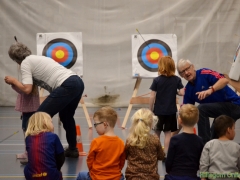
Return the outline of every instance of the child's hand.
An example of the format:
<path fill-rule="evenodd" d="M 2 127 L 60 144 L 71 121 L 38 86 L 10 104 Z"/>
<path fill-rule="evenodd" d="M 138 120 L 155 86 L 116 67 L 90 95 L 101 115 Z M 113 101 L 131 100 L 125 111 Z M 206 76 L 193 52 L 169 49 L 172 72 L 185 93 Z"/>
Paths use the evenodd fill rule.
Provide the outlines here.
<path fill-rule="evenodd" d="M 7 84 L 12 85 L 13 83 L 16 79 L 10 76 L 6 76 L 5 79 L 4 79 Z"/>
<path fill-rule="evenodd" d="M 201 180 L 206 180 L 206 178 L 201 178 Z"/>

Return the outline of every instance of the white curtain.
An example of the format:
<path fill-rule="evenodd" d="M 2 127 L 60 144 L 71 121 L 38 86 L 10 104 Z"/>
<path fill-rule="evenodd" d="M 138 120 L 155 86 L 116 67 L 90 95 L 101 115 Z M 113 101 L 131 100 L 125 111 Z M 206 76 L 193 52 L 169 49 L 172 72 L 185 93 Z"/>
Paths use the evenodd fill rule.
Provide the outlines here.
<path fill-rule="evenodd" d="M 85 85 L 85 89 L 84 93 L 88 96 L 85 100 L 87 106 L 111 105 L 116 107 L 122 107 L 127 106 L 132 95 L 134 86 L 136 79 L 132 79 L 131 39 L 131 35 L 137 33 L 136 28 L 143 34 L 177 34 L 178 58 L 185 58 L 191 60 L 197 68 L 207 67 L 223 73 L 228 73 L 238 44 L 240 40 L 240 0 L 124 0 L 32 0 L 0 0 L 0 80 L 0 106 L 15 106 L 16 94 L 9 85 L 5 84 L 4 78 L 7 74 L 21 79 L 19 75 L 18 66 L 8 56 L 8 48 L 14 41 L 16 35 L 19 41 L 28 45 L 34 54 L 36 54 L 36 33 L 61 32 L 82 32 L 83 38 L 83 78 Z M 149 88 L 153 79 L 143 79 L 141 83 L 138 95 L 149 93 Z M 183 84 L 187 83 L 183 80 Z"/>

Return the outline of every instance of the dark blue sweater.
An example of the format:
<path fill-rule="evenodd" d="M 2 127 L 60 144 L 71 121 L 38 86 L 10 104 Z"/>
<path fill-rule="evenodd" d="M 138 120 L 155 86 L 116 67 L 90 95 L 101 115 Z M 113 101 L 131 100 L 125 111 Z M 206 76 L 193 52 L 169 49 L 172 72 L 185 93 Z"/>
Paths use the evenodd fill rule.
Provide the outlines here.
<path fill-rule="evenodd" d="M 181 134 L 173 136 L 170 141 L 167 157 L 165 165 L 166 165 L 166 170 L 168 174 L 176 176 L 187 176 L 196 177 L 197 173 L 199 169 L 199 162 L 202 150 L 204 146 L 202 139 L 198 136 L 194 134 L 182 133 Z"/>

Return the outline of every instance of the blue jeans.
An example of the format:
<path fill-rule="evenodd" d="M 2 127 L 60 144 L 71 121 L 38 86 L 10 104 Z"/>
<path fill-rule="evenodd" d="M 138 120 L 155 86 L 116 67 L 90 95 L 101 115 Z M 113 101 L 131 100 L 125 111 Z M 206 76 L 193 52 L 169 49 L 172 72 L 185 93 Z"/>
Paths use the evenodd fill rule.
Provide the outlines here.
<path fill-rule="evenodd" d="M 73 149 L 72 150 L 76 149 L 76 130 L 74 116 L 76 108 L 77 108 L 84 90 L 84 84 L 81 78 L 76 75 L 72 76 L 71 76 L 63 82 L 61 86 L 52 91 L 48 97 L 42 103 L 37 111 L 45 112 L 48 113 L 52 118 L 55 114 L 59 113 L 59 116 L 64 128 L 66 132 L 66 138 L 69 145 L 69 149 Z"/>
<path fill-rule="evenodd" d="M 81 171 L 78 175 L 76 180 L 91 180 L 91 178 L 89 174 L 89 172 L 85 171 Z M 123 173 L 120 179 L 120 180 L 124 180 L 125 179 Z"/>
<path fill-rule="evenodd" d="M 226 115 L 234 119 L 235 121 L 240 118 L 240 106 L 232 103 L 230 102 L 220 102 L 216 103 L 211 103 L 201 104 L 198 106 L 199 112 L 198 130 L 198 134 L 201 138 L 202 137 L 204 144 L 210 140 L 211 138 L 210 127 L 210 123 L 209 118 L 216 118 L 221 115 Z M 214 123 L 212 126 L 212 131 L 214 127 Z"/>

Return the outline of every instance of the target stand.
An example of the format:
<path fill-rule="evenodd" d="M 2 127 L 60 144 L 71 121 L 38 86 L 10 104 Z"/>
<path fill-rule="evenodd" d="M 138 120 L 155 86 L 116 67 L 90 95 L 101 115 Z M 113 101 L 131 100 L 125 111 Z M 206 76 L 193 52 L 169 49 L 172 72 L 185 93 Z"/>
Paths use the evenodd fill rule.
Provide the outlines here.
<path fill-rule="evenodd" d="M 85 116 L 86 119 L 88 124 L 89 128 L 92 128 L 92 124 L 90 119 L 88 111 L 84 102 L 84 101 L 83 97 L 86 97 L 86 94 L 85 96 L 82 96 L 80 100 L 80 102 L 82 106 Z M 42 87 L 40 90 L 39 96 L 40 100 L 40 105 L 47 97 L 48 96 L 43 96 L 44 90 Z M 59 117 L 58 122 L 60 126 L 61 124 L 60 118 Z"/>
<path fill-rule="evenodd" d="M 133 104 L 149 104 L 149 101 L 150 97 L 142 97 L 144 96 L 149 94 L 150 93 L 140 96 L 136 96 L 141 82 L 142 78 L 138 77 L 136 80 L 136 82 L 134 88 L 133 94 L 131 99 L 130 100 L 130 104 L 129 102 L 128 108 L 126 114 L 124 118 L 124 120 L 122 124 L 122 128 L 125 128 L 127 122 L 132 108 Z"/>
<path fill-rule="evenodd" d="M 135 84 L 133 94 L 131 100 L 130 98 L 130 103 L 129 103 L 127 111 L 122 124 L 122 128 L 124 129 L 128 120 L 133 104 L 149 104 L 150 95 L 149 97 L 143 97 L 149 95 L 150 93 L 145 94 L 140 96 L 136 96 L 141 82 L 142 78 L 138 77 Z M 179 111 L 180 107 L 178 100 L 178 98 L 176 98 L 176 103 L 178 111 Z M 239 91 L 240 89 L 240 82 L 239 84 Z"/>
<path fill-rule="evenodd" d="M 177 60 L 177 36 L 174 34 L 140 34 L 138 30 L 137 30 L 139 34 L 132 35 L 132 77 L 137 79 L 134 88 L 133 94 L 128 107 L 124 120 L 122 124 L 122 128 L 125 128 L 128 119 L 132 108 L 133 104 L 149 104 L 150 96 L 142 97 L 147 95 L 137 96 L 136 97 L 142 78 L 156 78 L 158 75 L 158 60 L 163 56 L 171 56 L 175 60 Z"/>

